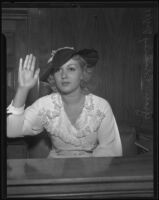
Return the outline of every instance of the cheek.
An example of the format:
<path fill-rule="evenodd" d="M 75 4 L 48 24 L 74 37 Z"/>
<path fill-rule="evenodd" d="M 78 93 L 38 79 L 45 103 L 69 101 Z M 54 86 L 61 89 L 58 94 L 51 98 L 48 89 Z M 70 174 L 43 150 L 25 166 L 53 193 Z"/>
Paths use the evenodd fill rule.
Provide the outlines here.
<path fill-rule="evenodd" d="M 54 75 L 54 79 L 57 80 L 59 80 L 60 77 L 58 73 L 55 73 Z"/>
<path fill-rule="evenodd" d="M 81 73 L 77 73 L 75 77 L 74 75 L 74 80 L 78 82 L 81 82 L 79 81 L 83 80 L 83 75 Z"/>

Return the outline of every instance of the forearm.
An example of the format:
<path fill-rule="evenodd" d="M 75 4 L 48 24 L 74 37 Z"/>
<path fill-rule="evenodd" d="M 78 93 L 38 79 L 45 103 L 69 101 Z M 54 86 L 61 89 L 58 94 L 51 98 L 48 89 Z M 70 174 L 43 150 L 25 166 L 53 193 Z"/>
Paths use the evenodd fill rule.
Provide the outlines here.
<path fill-rule="evenodd" d="M 7 137 L 19 137 L 27 135 L 34 135 L 38 134 L 43 131 L 43 125 L 41 119 L 42 118 L 38 115 L 40 108 L 40 103 L 41 102 L 37 101 L 36 102 L 24 110 L 24 106 L 22 107 L 16 107 L 12 106 L 12 103 L 7 109 Z"/>
<path fill-rule="evenodd" d="M 29 94 L 29 89 L 23 88 L 18 88 L 15 96 L 13 100 L 13 104 L 12 105 L 17 108 L 22 107 L 25 103 L 27 98 L 28 92 Z"/>
<path fill-rule="evenodd" d="M 7 117 L 7 137 L 11 138 L 18 137 L 22 137 L 23 135 L 23 130 L 24 118 L 24 114 L 20 114 L 22 115 L 11 115 Z"/>
<path fill-rule="evenodd" d="M 37 119 L 33 112 L 29 112 L 26 116 L 26 111 L 21 114 L 10 114 L 7 118 L 7 137 L 13 137 L 11 138 L 18 137 L 22 137 L 28 135 L 36 135 L 42 132 L 43 131 L 43 127 L 40 120 L 41 119 Z"/>

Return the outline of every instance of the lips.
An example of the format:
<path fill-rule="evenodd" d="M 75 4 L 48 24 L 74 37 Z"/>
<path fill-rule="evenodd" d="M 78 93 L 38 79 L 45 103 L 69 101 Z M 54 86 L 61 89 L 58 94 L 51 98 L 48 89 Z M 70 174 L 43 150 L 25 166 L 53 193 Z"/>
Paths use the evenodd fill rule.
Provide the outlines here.
<path fill-rule="evenodd" d="M 62 82 L 62 84 L 61 82 L 62 86 L 66 86 L 70 84 L 70 82 Z"/>

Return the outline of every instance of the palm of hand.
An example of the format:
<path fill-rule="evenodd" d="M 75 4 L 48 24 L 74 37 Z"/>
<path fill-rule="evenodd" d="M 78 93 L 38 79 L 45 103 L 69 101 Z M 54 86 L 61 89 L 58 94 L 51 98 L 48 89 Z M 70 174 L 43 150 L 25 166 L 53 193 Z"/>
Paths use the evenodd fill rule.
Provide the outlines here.
<path fill-rule="evenodd" d="M 19 67 L 18 80 L 19 86 L 25 88 L 29 89 L 33 88 L 38 80 L 40 69 L 35 70 L 35 62 L 36 58 L 31 54 L 29 55 L 27 55 L 25 59 L 24 63 L 23 65 L 23 61 L 24 60 L 20 59 Z"/>
<path fill-rule="evenodd" d="M 34 72 L 29 70 L 24 70 L 26 69 L 22 70 L 20 74 L 19 75 L 19 83 L 22 87 L 26 87 L 31 88 L 35 85 L 37 80 L 34 78 Z"/>

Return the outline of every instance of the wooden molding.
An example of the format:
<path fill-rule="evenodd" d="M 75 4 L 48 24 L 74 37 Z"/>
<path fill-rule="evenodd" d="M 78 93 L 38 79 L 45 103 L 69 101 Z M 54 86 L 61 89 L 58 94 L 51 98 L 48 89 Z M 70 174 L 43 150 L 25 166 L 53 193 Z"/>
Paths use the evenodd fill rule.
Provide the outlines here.
<path fill-rule="evenodd" d="M 28 18 L 28 9 L 26 8 L 2 8 L 2 20 L 23 20 Z"/>
<path fill-rule="evenodd" d="M 30 197 L 69 198 L 80 198 L 115 197 L 153 197 L 153 166 L 152 155 L 143 155 L 143 156 L 120 158 L 87 158 L 45 159 L 13 159 L 7 160 L 7 197 L 14 197 L 19 198 Z"/>

